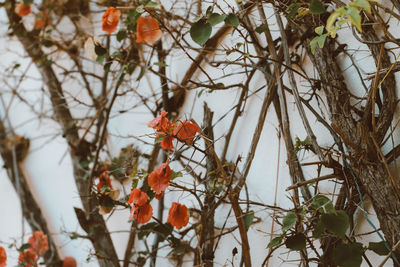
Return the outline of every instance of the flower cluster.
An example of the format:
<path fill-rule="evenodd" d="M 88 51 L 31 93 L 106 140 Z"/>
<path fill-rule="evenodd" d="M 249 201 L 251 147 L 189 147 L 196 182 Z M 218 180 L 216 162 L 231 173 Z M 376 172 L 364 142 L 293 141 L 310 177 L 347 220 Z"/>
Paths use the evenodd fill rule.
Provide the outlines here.
<path fill-rule="evenodd" d="M 136 189 L 133 189 L 130 195 L 128 202 L 129 204 L 133 204 L 131 210 L 130 216 L 130 220 L 135 219 L 136 219 L 139 224 L 142 224 L 147 222 L 151 219 L 153 212 L 152 206 L 148 203 L 148 195 L 144 192 L 139 189 L 135 188 Z"/>
<path fill-rule="evenodd" d="M 41 231 L 35 231 L 32 235 L 28 240 L 29 248 L 23 250 L 20 254 L 18 258 L 18 263 L 20 264 L 24 264 L 24 266 L 28 267 L 37 266 L 36 261 L 37 263 L 38 258 L 43 256 L 45 252 L 49 250 L 49 247 L 47 235 L 46 235 Z"/>
<path fill-rule="evenodd" d="M 186 120 L 181 121 L 178 126 L 173 122 L 169 121 L 167 117 L 168 112 L 162 111 L 160 115 L 149 122 L 147 125 L 152 128 L 156 130 L 156 138 L 161 139 L 160 146 L 165 150 L 171 150 L 173 147 L 173 141 L 175 138 L 179 141 L 186 143 L 188 145 L 193 145 L 194 139 L 197 133 L 200 132 L 200 127 L 196 123 Z"/>
<path fill-rule="evenodd" d="M 47 15 L 45 11 L 43 10 L 42 10 L 36 14 L 35 15 L 34 29 L 37 30 L 39 30 L 45 27 L 47 22 Z M 31 12 L 31 4 L 24 4 L 23 0 L 22 2 L 16 4 L 14 11 L 20 18 L 24 17 L 30 14 Z"/>
<path fill-rule="evenodd" d="M 5 267 L 6 265 L 7 257 L 5 249 L 1 246 L 0 247 L 0 267 Z"/>
<path fill-rule="evenodd" d="M 153 44 L 157 42 L 162 36 L 162 32 L 159 28 L 158 22 L 154 18 L 150 17 L 140 17 L 137 19 L 136 38 L 136 43 L 140 43 L 145 42 L 143 43 Z M 102 30 L 109 34 L 113 33 L 117 29 L 121 15 L 121 11 L 116 9 L 113 7 L 109 7 L 105 12 L 102 17 Z"/>

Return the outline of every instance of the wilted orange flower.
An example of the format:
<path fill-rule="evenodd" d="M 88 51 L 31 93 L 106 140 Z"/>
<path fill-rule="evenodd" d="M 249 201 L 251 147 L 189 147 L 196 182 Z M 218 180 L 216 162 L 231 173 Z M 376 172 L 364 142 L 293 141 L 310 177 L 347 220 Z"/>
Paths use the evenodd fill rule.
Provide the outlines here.
<path fill-rule="evenodd" d="M 164 196 L 164 192 L 163 190 L 160 194 L 156 194 L 155 197 L 158 201 L 159 200 Z"/>
<path fill-rule="evenodd" d="M 130 220 L 135 219 L 136 219 L 139 224 L 143 224 L 147 222 L 151 219 L 153 213 L 153 209 L 151 205 L 150 204 L 146 204 L 142 206 L 133 205 L 133 206 L 131 209 L 130 216 Z"/>
<path fill-rule="evenodd" d="M 193 145 L 193 140 L 196 134 L 196 133 L 200 132 L 200 128 L 197 124 L 190 121 L 184 120 L 178 126 L 174 131 L 173 134 L 179 139 L 184 142 L 188 145 Z"/>
<path fill-rule="evenodd" d="M 0 247 L 0 267 L 5 267 L 6 265 L 7 257 L 5 249 L 1 246 Z"/>
<path fill-rule="evenodd" d="M 35 231 L 29 239 L 28 242 L 31 246 L 32 249 L 40 256 L 42 256 L 48 249 L 49 251 L 48 239 L 47 235 L 46 235 L 41 231 Z"/>
<path fill-rule="evenodd" d="M 20 253 L 18 259 L 18 263 L 25 263 L 24 267 L 32 267 L 36 266 L 37 255 L 33 249 L 31 248 L 25 250 Z"/>
<path fill-rule="evenodd" d="M 112 191 L 113 188 L 111 184 L 111 179 L 108 173 L 108 171 L 104 171 L 100 174 L 99 179 L 99 184 L 98 182 L 97 187 L 98 191 L 102 191 L 100 190 L 105 186 L 109 187 Z"/>
<path fill-rule="evenodd" d="M 102 30 L 110 34 L 116 30 L 119 23 L 119 20 L 121 15 L 121 11 L 119 10 L 117 10 L 113 7 L 109 7 L 103 15 L 102 18 Z"/>
<path fill-rule="evenodd" d="M 169 166 L 168 164 L 169 162 L 169 158 L 165 163 L 161 164 L 160 167 L 151 173 L 148 178 L 148 183 L 149 185 L 156 194 L 160 194 L 168 187 L 170 179 L 171 179 L 173 171 L 172 170 Z"/>
<path fill-rule="evenodd" d="M 38 30 L 38 29 L 42 29 L 46 24 L 46 21 L 47 17 L 46 12 L 42 10 L 40 13 L 36 14 L 35 19 L 34 28 Z"/>
<path fill-rule="evenodd" d="M 161 111 L 161 113 L 160 115 L 149 122 L 147 123 L 148 127 L 155 129 L 157 131 L 166 132 L 168 131 L 169 121 L 167 117 L 165 116 L 169 113 L 165 111 Z"/>
<path fill-rule="evenodd" d="M 137 21 L 137 32 L 136 43 L 144 42 L 149 44 L 153 44 L 159 40 L 162 34 L 162 32 L 159 28 L 159 26 L 157 22 L 154 18 L 148 17 L 140 17 Z"/>
<path fill-rule="evenodd" d="M 17 4 L 16 3 L 15 9 L 16 10 L 14 10 L 17 15 L 21 17 L 27 16 L 31 11 L 31 6 L 30 4 L 26 5 L 22 2 L 21 2 Z"/>
<path fill-rule="evenodd" d="M 136 189 L 133 189 L 130 195 L 128 202 L 129 204 L 133 203 L 133 204 L 138 206 L 142 206 L 146 204 L 148 200 L 148 195 L 144 192 L 139 189 L 135 188 Z"/>
<path fill-rule="evenodd" d="M 62 267 L 77 267 L 77 263 L 75 259 L 76 258 L 70 257 L 65 257 L 63 261 L 63 263 Z"/>
<path fill-rule="evenodd" d="M 171 207 L 169 210 L 169 212 L 167 220 L 171 225 L 177 227 L 175 228 L 179 229 L 187 225 L 189 220 L 189 213 L 187 207 L 176 202 L 173 202 Z"/>

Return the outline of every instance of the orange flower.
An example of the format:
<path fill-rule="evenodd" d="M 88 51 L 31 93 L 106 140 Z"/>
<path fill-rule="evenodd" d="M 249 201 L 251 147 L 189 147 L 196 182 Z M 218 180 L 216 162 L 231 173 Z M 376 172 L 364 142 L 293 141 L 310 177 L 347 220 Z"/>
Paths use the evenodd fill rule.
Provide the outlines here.
<path fill-rule="evenodd" d="M 161 38 L 162 32 L 159 28 L 159 26 L 157 22 L 154 18 L 148 17 L 140 17 L 137 21 L 137 32 L 136 43 L 144 42 L 149 44 L 153 44 L 159 40 Z"/>
<path fill-rule="evenodd" d="M 184 142 L 188 145 L 193 145 L 193 140 L 196 134 L 196 133 L 200 132 L 200 128 L 197 124 L 190 121 L 184 120 L 178 126 L 174 131 L 173 133 L 179 140 Z"/>
<path fill-rule="evenodd" d="M 169 122 L 168 118 L 166 118 L 166 115 L 169 113 L 165 111 L 161 111 L 161 113 L 160 115 L 149 122 L 147 123 L 148 127 L 155 129 L 156 131 L 167 132 L 169 127 L 168 127 L 170 123 Z"/>
<path fill-rule="evenodd" d="M 168 187 L 170 179 L 171 179 L 173 171 L 172 170 L 169 166 L 168 164 L 169 162 L 169 158 L 166 163 L 161 164 L 159 168 L 151 173 L 148 178 L 148 183 L 149 185 L 156 194 L 160 194 Z"/>
<path fill-rule="evenodd" d="M 24 267 L 32 267 L 36 266 L 37 255 L 33 249 L 31 248 L 25 250 L 20 253 L 18 259 L 18 263 L 25 263 Z"/>
<path fill-rule="evenodd" d="M 49 248 L 47 235 L 46 235 L 41 231 L 35 231 L 31 237 L 29 238 L 28 243 L 31 244 L 31 248 L 40 256 L 42 256 Z"/>
<path fill-rule="evenodd" d="M 133 205 L 133 206 L 131 209 L 130 216 L 130 220 L 135 219 L 136 219 L 139 224 L 143 224 L 147 222 L 151 219 L 153 213 L 153 209 L 151 205 L 150 204 L 146 204 L 142 206 Z"/>
<path fill-rule="evenodd" d="M 16 5 L 15 10 L 14 10 L 17 15 L 21 17 L 28 16 L 26 15 L 30 14 L 31 10 L 31 6 L 30 4 L 26 5 L 22 2 L 21 2 L 17 4 Z"/>
<path fill-rule="evenodd" d="M 169 150 L 173 149 L 173 143 L 172 143 L 174 139 L 172 136 L 167 135 L 167 136 L 164 137 L 160 144 L 162 149 L 165 150 Z"/>
<path fill-rule="evenodd" d="M 136 189 L 133 189 L 130 195 L 128 202 L 129 204 L 133 203 L 133 204 L 138 206 L 142 206 L 146 204 L 148 200 L 148 195 L 144 192 L 139 189 L 135 188 Z"/>
<path fill-rule="evenodd" d="M 184 205 L 178 204 L 180 203 L 173 202 L 171 207 L 169 210 L 167 221 L 168 222 L 173 226 L 174 226 L 178 229 L 179 229 L 187 225 L 189 220 L 189 215 L 187 207 Z"/>
<path fill-rule="evenodd" d="M 41 11 L 40 13 L 36 14 L 35 19 L 34 28 L 38 30 L 43 28 L 46 24 L 47 16 L 45 11 Z"/>
<path fill-rule="evenodd" d="M 108 171 L 104 171 L 100 174 L 99 179 L 99 183 L 97 184 L 97 188 L 99 192 L 100 192 L 103 187 L 106 186 L 110 188 L 112 190 L 113 188 L 111 184 L 111 179 L 108 173 Z"/>
<path fill-rule="evenodd" d="M 120 15 L 121 17 L 121 11 L 119 10 L 117 10 L 113 7 L 109 7 L 103 15 L 102 18 L 103 23 L 102 24 L 102 30 L 110 34 L 116 30 L 119 23 Z"/>
<path fill-rule="evenodd" d="M 65 257 L 63 261 L 63 263 L 62 267 L 77 267 L 77 263 L 75 259 L 76 258 L 70 257 Z"/>
<path fill-rule="evenodd" d="M 5 267 L 6 265 L 7 257 L 5 249 L 1 246 L 0 247 L 0 267 Z"/>

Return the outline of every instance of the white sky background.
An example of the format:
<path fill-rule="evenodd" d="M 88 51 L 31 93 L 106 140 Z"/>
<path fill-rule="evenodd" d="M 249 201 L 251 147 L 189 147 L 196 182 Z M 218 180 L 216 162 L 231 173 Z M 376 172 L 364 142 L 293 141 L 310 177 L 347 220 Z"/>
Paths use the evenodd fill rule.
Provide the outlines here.
<path fill-rule="evenodd" d="M 37 120 L 35 114 L 26 106 L 8 94 L 2 95 L 6 103 L 12 103 L 8 115 L 15 131 L 31 140 L 31 150 L 24 163 L 24 168 L 27 174 L 31 188 L 44 213 L 59 248 L 60 256 L 74 256 L 78 261 L 80 266 L 97 266 L 96 262 L 87 263 L 86 259 L 90 249 L 90 243 L 81 239 L 71 241 L 63 231 L 78 231 L 82 234 L 72 207 L 80 205 L 80 201 L 72 176 L 72 168 L 65 141 L 60 135 L 61 131 L 59 126 L 49 119 Z M 272 107 L 267 116 L 260 143 L 247 181 L 251 200 L 273 205 L 277 171 L 279 167 L 278 198 L 278 205 L 290 208 L 289 192 L 284 191 L 290 184 L 289 172 L 286 163 L 286 153 L 283 140 L 279 141 L 277 136 L 278 123 Z M 28 225 L 23 226 L 19 201 L 4 169 L 0 169 L 0 242 L 9 243 L 15 239 L 20 245 L 22 232 L 25 231 L 24 242 L 30 236 L 30 230 Z M 181 117 L 194 118 L 201 126 L 204 100 L 214 113 L 214 122 L 227 112 L 237 102 L 238 94 L 234 89 L 210 94 L 204 93 L 199 99 L 195 91 L 191 92 L 185 104 Z M 265 91 L 265 89 L 248 100 L 245 112 L 234 133 L 227 157 L 234 162 L 238 155 L 246 157 Z M 129 135 L 140 136 L 153 133 L 145 124 L 153 117 L 142 108 L 113 117 L 109 124 L 109 132 L 113 135 Z M 267 254 L 267 247 L 271 227 L 270 212 L 256 208 L 256 216 L 262 219 L 261 223 L 254 224 L 249 231 L 249 236 L 253 266 L 259 266 Z M 20 70 L 25 70 L 31 61 L 22 59 L 24 52 L 16 39 L 6 37 L 7 28 L 4 9 L 0 9 L 1 24 L 0 29 L 0 68 L 3 70 L 17 62 L 21 65 Z M 23 82 L 18 88 L 37 110 L 42 105 L 47 114 L 52 114 L 48 98 L 42 98 L 40 75 L 32 65 L 26 74 L 32 78 L 27 82 Z M 223 238 L 216 253 L 215 266 L 230 265 L 232 248 L 240 245 L 229 235 Z M 288 97 L 292 136 L 304 139 L 306 135 L 292 98 Z M 108 222 L 110 231 L 129 230 L 128 218 L 130 211 L 124 210 L 114 215 Z M 182 77 L 188 62 L 183 55 L 169 59 L 170 78 Z M 224 142 L 222 136 L 226 133 L 232 117 L 232 112 L 227 117 L 216 125 L 215 132 L 217 152 L 222 149 Z M 282 264 L 282 259 L 298 259 L 298 253 L 287 254 L 286 248 L 275 252 L 274 257 L 270 262 L 270 266 L 290 266 L 289 262 Z M 110 137 L 107 143 L 116 156 L 121 148 L 136 141 L 135 139 Z M 331 140 L 324 129 L 310 116 L 312 126 L 316 133 L 320 145 L 329 145 Z M 127 240 L 127 233 L 114 233 L 112 236 L 120 257 L 122 258 Z M 191 199 L 176 193 L 166 193 L 166 202 L 165 219 L 171 202 L 178 198 L 189 207 L 194 203 Z M 141 79 L 140 90 L 149 90 L 149 79 L 154 87 L 158 89 L 158 79 L 153 76 Z M 121 99 L 114 108 L 115 111 L 131 106 L 135 97 Z M 227 210 L 222 208 L 216 212 L 216 226 L 222 226 Z M 366 71 L 374 71 L 370 58 L 360 58 L 359 62 Z M 18 255 L 15 251 L 7 248 L 9 266 L 16 264 Z M 313 168 L 303 168 L 306 179 L 315 178 L 316 174 Z M 359 232 L 366 232 L 372 230 L 361 216 Z M 253 90 L 264 84 L 264 79 L 260 75 L 251 85 Z M 354 71 L 350 69 L 344 72 L 349 81 L 356 80 Z M 333 182 L 321 183 L 321 190 L 328 190 L 332 188 Z M 376 263 L 380 263 L 381 259 L 367 252 L 369 259 Z M 306 152 L 303 159 L 300 152 L 300 159 L 311 162 L 314 158 Z M 158 265 L 173 266 L 168 260 L 158 259 Z M 340 38 L 353 40 L 349 34 L 339 32 Z M 236 36 L 228 37 L 228 45 L 234 44 Z M 73 109 L 74 115 L 84 115 L 83 110 Z M 240 261 L 240 252 L 233 260 L 236 267 Z M 77 88 L 71 87 L 70 92 L 82 96 Z M 181 180 L 190 183 L 192 178 L 186 174 Z M 379 241 L 374 235 L 372 239 L 360 239 L 365 244 L 372 240 Z M 156 200 L 152 200 L 153 210 L 157 211 Z M 234 225 L 233 215 L 226 227 Z M 238 82 L 233 80 L 228 77 L 226 84 Z M 9 84 L 16 84 L 16 80 L 10 77 Z M 362 46 L 348 42 L 357 49 Z M 28 25 L 31 18 L 27 17 L 24 22 Z M 0 111 L 1 118 L 5 113 L 3 107 Z M 9 89 L 0 82 L 0 93 L 3 87 Z M 349 61 L 345 61 L 343 68 L 349 65 Z M 280 157 L 278 160 L 278 148 L 280 144 Z M 235 238 L 240 239 L 239 235 L 235 232 Z M 298 80 L 299 85 L 306 82 Z M 377 221 L 371 217 L 378 228 Z M 279 230 L 279 226 L 275 224 L 275 229 Z M 95 33 L 99 34 L 99 26 Z M 199 80 L 205 79 L 200 75 Z M 148 151 L 149 147 L 142 148 Z"/>

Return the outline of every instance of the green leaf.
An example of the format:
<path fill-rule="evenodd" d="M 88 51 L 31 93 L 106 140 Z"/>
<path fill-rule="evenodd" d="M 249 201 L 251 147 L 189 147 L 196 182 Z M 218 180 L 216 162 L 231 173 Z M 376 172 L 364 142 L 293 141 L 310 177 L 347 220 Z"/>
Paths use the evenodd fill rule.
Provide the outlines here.
<path fill-rule="evenodd" d="M 335 212 L 335 210 L 332 203 L 330 199 L 325 196 L 321 195 L 318 195 L 314 197 L 312 203 L 311 202 L 311 207 L 317 210 L 322 213 L 330 213 Z"/>
<path fill-rule="evenodd" d="M 382 242 L 370 242 L 368 248 L 368 249 L 373 251 L 377 254 L 381 256 L 385 256 L 390 253 L 390 250 L 386 247 L 385 243 L 387 243 L 384 241 L 380 241 Z"/>
<path fill-rule="evenodd" d="M 288 17 L 290 18 L 294 17 L 297 13 L 299 9 L 301 6 L 301 4 L 297 3 L 293 3 L 291 4 L 287 7 L 286 12 L 288 12 Z"/>
<path fill-rule="evenodd" d="M 296 234 L 287 238 L 285 242 L 286 247 L 292 250 L 296 250 L 297 251 L 304 249 L 306 246 L 306 239 L 304 234 L 303 233 L 299 233 L 297 234 Z"/>
<path fill-rule="evenodd" d="M 283 219 L 282 224 L 282 232 L 285 232 L 291 228 L 295 223 L 297 219 L 297 216 L 295 212 L 289 211 Z"/>
<path fill-rule="evenodd" d="M 171 176 L 171 180 L 172 180 L 179 177 L 183 177 L 183 176 L 182 172 L 176 172 L 174 170 Z"/>
<path fill-rule="evenodd" d="M 126 38 L 127 34 L 126 30 L 122 30 L 118 31 L 118 32 L 116 36 L 118 42 L 120 42 Z"/>
<path fill-rule="evenodd" d="M 144 6 L 150 8 L 154 8 L 158 6 L 158 3 L 151 1 L 150 1 Z"/>
<path fill-rule="evenodd" d="M 349 6 L 351 7 L 349 7 L 347 8 L 346 13 L 347 14 L 349 18 L 351 23 L 356 27 L 359 32 L 362 32 L 361 22 L 361 18 L 360 11 L 358 8 Z"/>
<path fill-rule="evenodd" d="M 244 217 L 244 222 L 246 230 L 248 230 L 253 222 L 254 216 L 254 211 L 249 211 Z"/>
<path fill-rule="evenodd" d="M 237 27 L 239 24 L 239 19 L 236 15 L 232 14 L 229 14 L 225 19 L 225 23 L 230 26 Z"/>
<path fill-rule="evenodd" d="M 321 216 L 321 220 L 324 226 L 328 231 L 341 238 L 344 238 L 347 230 L 349 226 L 349 218 L 347 214 L 343 210 L 339 210 L 334 213 L 328 213 L 324 214 Z"/>
<path fill-rule="evenodd" d="M 318 46 L 322 49 L 324 46 L 325 41 L 328 35 L 326 34 L 322 34 L 324 35 L 319 36 L 317 39 Z"/>
<path fill-rule="evenodd" d="M 313 237 L 316 238 L 320 238 L 325 229 L 324 224 L 323 225 L 321 218 L 317 223 L 312 233 L 313 233 Z"/>
<path fill-rule="evenodd" d="M 310 4 L 309 5 L 309 9 L 311 13 L 316 15 L 325 13 L 326 10 L 324 5 L 323 4 L 320 0 L 312 0 Z"/>
<path fill-rule="evenodd" d="M 31 244 L 27 243 L 26 243 L 22 245 L 21 246 L 18 250 L 20 252 L 25 251 L 23 250 L 27 249 L 31 247 Z"/>
<path fill-rule="evenodd" d="M 224 21 L 227 16 L 223 14 L 224 15 L 221 15 L 217 13 L 213 13 L 208 17 L 207 22 L 210 23 L 211 26 L 214 26 Z"/>
<path fill-rule="evenodd" d="M 350 2 L 349 6 L 356 6 L 361 8 L 369 13 L 371 13 L 371 8 L 370 4 L 368 0 L 355 0 L 354 2 Z"/>
<path fill-rule="evenodd" d="M 344 7 L 342 7 L 331 13 L 331 14 L 327 20 L 326 27 L 327 32 L 331 35 L 332 38 L 335 38 L 336 34 L 336 30 L 335 26 L 336 20 L 340 17 L 344 15 L 345 11 Z"/>
<path fill-rule="evenodd" d="M 255 30 L 256 32 L 260 34 L 266 31 L 267 29 L 267 25 L 262 25 L 258 26 Z"/>
<path fill-rule="evenodd" d="M 310 41 L 310 46 L 312 54 L 315 54 L 315 52 L 318 42 L 318 36 L 314 38 Z"/>
<path fill-rule="evenodd" d="M 322 35 L 324 30 L 324 26 L 320 26 L 316 28 L 315 29 L 315 33 L 319 34 L 317 35 Z"/>
<path fill-rule="evenodd" d="M 138 81 L 143 77 L 146 72 L 146 67 L 141 67 L 140 72 L 136 80 Z"/>
<path fill-rule="evenodd" d="M 280 245 L 282 242 L 283 237 L 282 236 L 278 236 L 278 237 L 273 238 L 270 243 L 269 243 L 267 247 L 270 248 Z"/>
<path fill-rule="evenodd" d="M 166 135 L 158 135 L 155 139 L 155 144 L 161 143 L 164 138 L 168 136 Z"/>
<path fill-rule="evenodd" d="M 106 54 L 107 53 L 107 49 L 105 48 L 100 45 L 96 44 L 95 47 L 95 52 L 97 56 L 101 56 Z"/>
<path fill-rule="evenodd" d="M 341 267 L 357 267 L 361 265 L 362 261 L 362 256 L 364 251 L 363 247 L 361 243 L 353 243 L 349 244 L 341 244 L 336 247 L 333 251 L 333 259 L 335 263 Z"/>
<path fill-rule="evenodd" d="M 202 46 L 203 45 L 205 44 L 211 35 L 212 29 L 212 25 L 203 19 L 193 24 L 190 30 L 190 35 L 193 41 Z"/>

